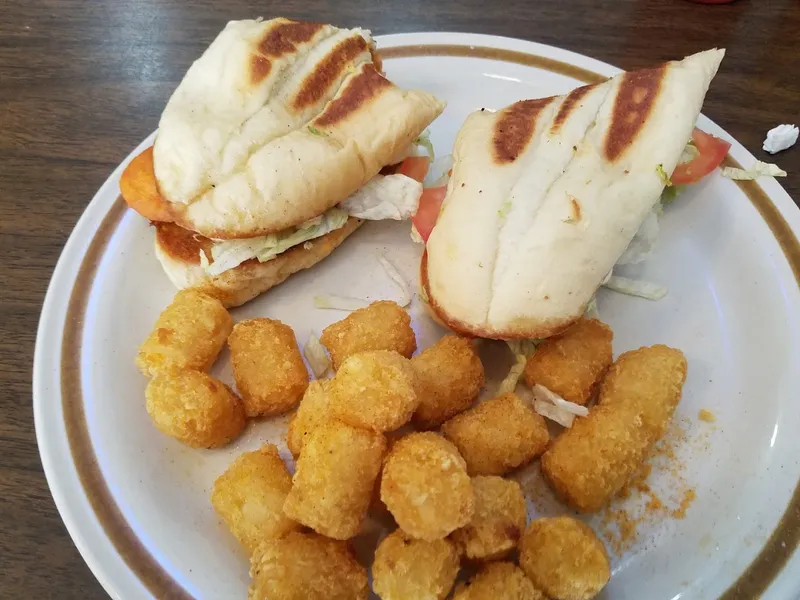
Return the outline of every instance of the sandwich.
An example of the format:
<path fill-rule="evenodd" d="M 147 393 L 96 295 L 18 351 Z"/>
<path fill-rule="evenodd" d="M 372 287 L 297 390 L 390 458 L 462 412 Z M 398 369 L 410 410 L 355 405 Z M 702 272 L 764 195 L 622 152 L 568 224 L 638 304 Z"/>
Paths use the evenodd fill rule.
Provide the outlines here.
<path fill-rule="evenodd" d="M 590 301 L 670 185 L 695 181 L 715 168 L 726 154 L 728 144 L 694 129 L 706 92 L 725 52 L 714 49 L 646 70 L 622 73 L 602 83 L 580 87 L 563 96 L 519 101 L 497 112 L 483 110 L 471 114 L 460 129 L 454 146 L 452 176 L 442 194 L 441 208 L 421 207 L 419 213 L 434 214 L 435 223 L 414 223 L 428 238 L 421 265 L 421 289 L 435 317 L 453 330 L 465 335 L 507 340 L 545 338 L 563 331 L 582 316 Z"/>
<path fill-rule="evenodd" d="M 406 219 L 416 213 L 428 160 L 415 144 L 427 145 L 423 133 L 445 105 L 429 93 L 401 89 L 385 78 L 369 31 L 279 19 L 231 21 L 189 70 L 167 103 L 161 117 L 155 144 L 133 159 L 122 175 L 120 186 L 126 203 L 154 224 L 156 256 L 177 288 L 199 287 L 229 306 L 238 306 L 326 257 L 367 219 Z"/>

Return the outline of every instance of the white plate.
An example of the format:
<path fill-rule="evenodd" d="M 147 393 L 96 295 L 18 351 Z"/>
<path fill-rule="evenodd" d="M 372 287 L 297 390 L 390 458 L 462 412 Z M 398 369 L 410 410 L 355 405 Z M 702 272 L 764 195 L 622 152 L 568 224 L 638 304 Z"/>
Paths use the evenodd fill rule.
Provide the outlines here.
<path fill-rule="evenodd" d="M 603 292 L 599 310 L 615 331 L 615 353 L 658 342 L 684 349 L 689 361 L 689 374 L 678 416 L 685 424 L 688 441 L 677 449 L 684 479 L 698 494 L 683 520 L 667 519 L 640 526 L 638 543 L 613 561 L 614 574 L 603 599 L 741 598 L 794 599 L 800 590 L 800 561 L 794 552 L 800 532 L 800 411 L 796 408 L 800 385 L 800 214 L 785 191 L 771 178 L 742 187 L 714 175 L 678 199 L 663 215 L 661 241 L 655 254 L 638 272 L 669 287 L 669 296 L 655 303 Z M 190 450 L 156 432 L 143 407 L 145 380 L 132 364 L 136 348 L 174 292 L 153 256 L 151 228 L 117 199 L 121 165 L 99 191 L 71 235 L 55 271 L 42 312 L 35 357 L 34 404 L 37 435 L 45 471 L 57 505 L 73 539 L 96 576 L 113 597 L 131 599 L 156 597 L 245 598 L 248 579 L 246 557 L 213 513 L 208 499 L 210 485 L 235 456 L 268 440 L 281 444 L 282 423 L 255 424 L 234 445 L 219 451 Z M 436 149 L 445 154 L 466 114 L 481 107 L 499 108 L 521 98 L 564 93 L 583 81 L 617 73 L 613 67 L 573 53 L 523 41 L 477 35 L 428 33 L 381 37 L 379 47 L 389 50 L 385 70 L 400 86 L 424 88 L 449 101 L 445 114 L 431 128 Z M 301 342 L 343 314 L 313 309 L 312 296 L 321 292 L 376 298 L 395 297 L 396 291 L 375 257 L 385 251 L 411 282 L 415 281 L 420 249 L 409 240 L 407 224 L 367 224 L 326 261 L 233 313 L 236 320 L 264 314 L 291 323 Z M 416 299 L 412 310 L 421 348 L 431 344 L 442 332 L 423 315 Z M 649 481 L 666 495 L 677 485 L 670 471 L 656 468 Z M 732 159 L 748 165 L 754 158 L 733 139 Z M 531 503 L 531 516 L 555 509 L 547 496 Z M 696 419 L 700 408 L 710 409 L 718 419 L 713 427 Z M 713 134 L 731 138 L 703 116 L 699 124 Z M 130 157 L 153 142 L 150 136 Z M 707 450 L 695 442 L 707 435 Z"/>

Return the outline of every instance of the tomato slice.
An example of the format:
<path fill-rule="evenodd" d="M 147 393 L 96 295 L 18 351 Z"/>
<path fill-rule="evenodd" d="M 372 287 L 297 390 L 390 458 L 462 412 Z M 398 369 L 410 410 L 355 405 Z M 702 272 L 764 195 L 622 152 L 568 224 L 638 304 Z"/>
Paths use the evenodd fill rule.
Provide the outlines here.
<path fill-rule="evenodd" d="M 429 166 L 429 157 L 425 156 L 408 156 L 401 164 L 397 172 L 399 174 L 405 175 L 421 183 L 424 179 L 427 173 Z"/>
<path fill-rule="evenodd" d="M 411 219 L 414 226 L 421 237 L 426 243 L 437 221 L 446 192 L 446 186 L 432 188 L 425 188 L 421 196 L 417 213 Z"/>
<path fill-rule="evenodd" d="M 699 129 L 695 128 L 692 134 L 692 139 L 698 151 L 698 155 L 688 162 L 678 164 L 670 178 L 674 185 L 692 184 L 698 181 L 710 173 L 719 166 L 727 154 L 731 144 Z"/>

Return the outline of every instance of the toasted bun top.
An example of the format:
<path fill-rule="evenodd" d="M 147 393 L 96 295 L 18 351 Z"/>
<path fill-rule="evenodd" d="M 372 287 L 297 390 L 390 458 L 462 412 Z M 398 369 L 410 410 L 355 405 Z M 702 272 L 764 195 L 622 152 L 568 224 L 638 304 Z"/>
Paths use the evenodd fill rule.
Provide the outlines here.
<path fill-rule="evenodd" d="M 153 153 L 153 169 L 159 193 L 176 223 L 215 239 L 255 237 L 282 230 L 314 217 L 349 196 L 404 150 L 443 109 L 443 104 L 425 92 L 404 92 L 385 79 L 375 67 L 374 45 L 368 31 L 340 29 L 326 25 L 275 19 L 268 21 L 231 21 L 189 70 L 163 111 Z"/>
<path fill-rule="evenodd" d="M 725 52 L 714 49 L 649 70 L 621 74 L 601 84 L 579 88 L 564 96 L 521 101 L 495 113 L 484 111 L 470 115 L 459 132 L 454 149 L 454 168 L 440 217 L 428 241 L 422 279 L 433 310 L 459 332 L 494 338 L 546 337 L 564 329 L 579 316 L 659 198 L 664 186 L 657 169 L 660 164 L 668 174 L 674 170 L 697 119 L 708 86 Z"/>

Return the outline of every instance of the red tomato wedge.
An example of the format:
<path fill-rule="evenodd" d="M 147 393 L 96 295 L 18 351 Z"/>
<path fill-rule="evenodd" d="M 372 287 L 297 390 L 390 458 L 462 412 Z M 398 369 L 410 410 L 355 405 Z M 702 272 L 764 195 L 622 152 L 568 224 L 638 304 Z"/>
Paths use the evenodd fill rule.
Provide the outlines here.
<path fill-rule="evenodd" d="M 692 139 L 699 153 L 689 162 L 678 164 L 670 178 L 674 185 L 692 184 L 698 181 L 710 173 L 719 166 L 727 154 L 731 144 L 699 129 L 695 128 L 692 134 Z"/>
<path fill-rule="evenodd" d="M 425 156 L 410 156 L 403 161 L 396 173 L 407 176 L 421 183 L 424 179 L 427 173 L 429 166 L 429 157 Z"/>
<path fill-rule="evenodd" d="M 421 197 L 416 215 L 411 219 L 414 226 L 421 237 L 426 243 L 437 221 L 446 192 L 446 185 L 440 187 L 424 189 Z"/>

